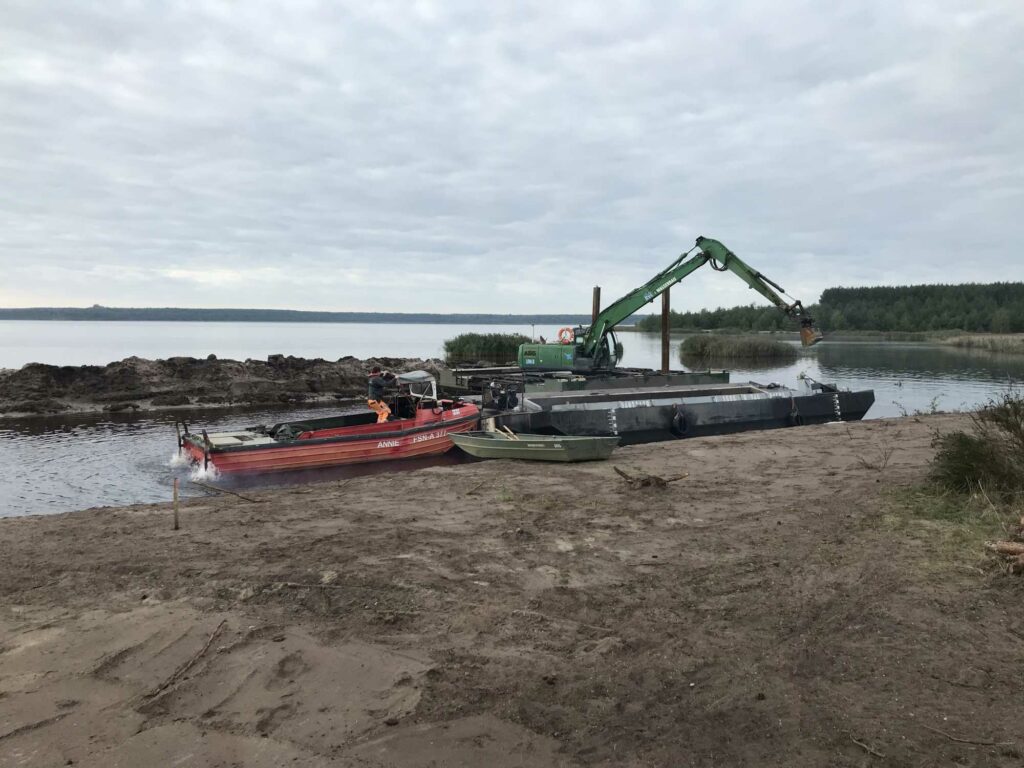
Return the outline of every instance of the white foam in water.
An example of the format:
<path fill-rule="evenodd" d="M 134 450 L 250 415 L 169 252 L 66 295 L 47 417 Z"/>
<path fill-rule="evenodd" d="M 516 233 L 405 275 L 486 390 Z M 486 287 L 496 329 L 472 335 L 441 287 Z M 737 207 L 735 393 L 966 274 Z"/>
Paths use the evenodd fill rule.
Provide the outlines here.
<path fill-rule="evenodd" d="M 176 468 L 187 466 L 189 463 L 189 456 L 183 451 L 175 451 L 172 455 L 169 461 L 169 467 Z"/>
<path fill-rule="evenodd" d="M 190 471 L 190 480 L 197 481 L 207 481 L 219 479 L 219 473 L 216 468 L 211 462 L 206 469 L 201 463 L 197 463 Z"/>

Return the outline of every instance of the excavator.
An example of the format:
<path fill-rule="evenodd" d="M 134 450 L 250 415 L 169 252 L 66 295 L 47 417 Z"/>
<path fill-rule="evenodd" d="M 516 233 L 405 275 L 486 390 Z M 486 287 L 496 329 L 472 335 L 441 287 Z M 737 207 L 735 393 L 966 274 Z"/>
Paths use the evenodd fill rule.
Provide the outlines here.
<path fill-rule="evenodd" d="M 569 371 L 580 373 L 613 369 L 622 357 L 622 348 L 615 338 L 614 327 L 699 268 L 708 263 L 718 272 L 731 271 L 789 317 L 799 322 L 801 343 L 809 347 L 822 339 L 822 335 L 799 300 L 788 303 L 778 294 L 786 292 L 782 287 L 745 263 L 719 241 L 704 237 L 698 237 L 694 248 L 682 254 L 669 266 L 645 284 L 625 295 L 601 311 L 591 325 L 560 329 L 558 343 L 523 343 L 518 350 L 518 365 L 525 371 Z"/>

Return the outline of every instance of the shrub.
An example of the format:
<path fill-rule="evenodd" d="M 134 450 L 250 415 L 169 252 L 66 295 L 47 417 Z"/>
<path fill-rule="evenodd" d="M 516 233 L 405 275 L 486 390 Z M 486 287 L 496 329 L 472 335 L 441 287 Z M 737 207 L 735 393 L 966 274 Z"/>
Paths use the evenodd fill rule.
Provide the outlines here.
<path fill-rule="evenodd" d="M 724 336 L 706 334 L 687 337 L 680 345 L 680 356 L 685 360 L 694 361 L 721 360 L 736 360 L 786 362 L 794 362 L 798 356 L 797 348 L 793 345 L 769 338 Z"/>
<path fill-rule="evenodd" d="M 933 444 L 937 449 L 930 472 L 931 480 L 943 488 L 969 492 L 980 488 L 1005 498 L 1024 493 L 1024 397 L 1015 392 L 1008 392 L 990 403 L 973 415 L 971 432 L 959 431 L 936 435 Z"/>
<path fill-rule="evenodd" d="M 516 361 L 519 345 L 531 341 L 526 335 L 510 333 L 466 333 L 444 341 L 445 358 L 450 362 L 483 362 L 499 365 Z"/>

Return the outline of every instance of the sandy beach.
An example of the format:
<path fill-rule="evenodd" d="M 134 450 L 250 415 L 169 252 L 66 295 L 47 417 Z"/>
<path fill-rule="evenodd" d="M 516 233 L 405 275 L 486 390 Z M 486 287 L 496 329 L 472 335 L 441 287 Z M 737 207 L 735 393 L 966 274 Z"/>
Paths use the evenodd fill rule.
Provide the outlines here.
<path fill-rule="evenodd" d="M 485 462 L 286 489 L 215 495 L 182 503 L 180 530 L 172 530 L 171 504 L 95 509 L 64 515 L 0 520 L 0 766 L 348 766 L 418 768 L 430 766 L 710 766 L 1021 765 L 1024 734 L 1021 708 L 1024 637 L 1021 579 L 1007 576 L 979 548 L 949 546 L 933 522 L 899 521 L 900 499 L 925 478 L 933 430 L 960 427 L 968 417 L 951 415 L 828 425 L 619 448 L 612 461 L 582 465 Z M 611 468 L 628 472 L 682 478 L 662 488 L 630 488 Z"/>

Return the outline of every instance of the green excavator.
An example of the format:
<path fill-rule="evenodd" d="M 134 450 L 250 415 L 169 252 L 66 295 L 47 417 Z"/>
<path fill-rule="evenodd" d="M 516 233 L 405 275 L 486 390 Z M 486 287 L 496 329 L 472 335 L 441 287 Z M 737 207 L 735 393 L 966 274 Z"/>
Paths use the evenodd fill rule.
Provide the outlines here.
<path fill-rule="evenodd" d="M 589 327 L 564 328 L 560 330 L 558 343 L 526 343 L 519 346 L 518 363 L 523 370 L 542 371 L 570 371 L 578 373 L 613 369 L 623 355 L 614 334 L 614 327 L 706 263 L 718 272 L 731 271 L 788 316 L 799 322 L 801 342 L 806 347 L 821 341 L 822 335 L 799 300 L 788 303 L 779 295 L 784 289 L 744 262 L 719 241 L 698 236 L 695 248 L 681 255 L 676 261 L 645 284 L 619 299 L 601 311 Z"/>

